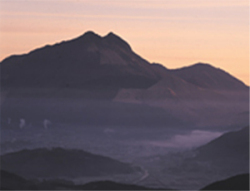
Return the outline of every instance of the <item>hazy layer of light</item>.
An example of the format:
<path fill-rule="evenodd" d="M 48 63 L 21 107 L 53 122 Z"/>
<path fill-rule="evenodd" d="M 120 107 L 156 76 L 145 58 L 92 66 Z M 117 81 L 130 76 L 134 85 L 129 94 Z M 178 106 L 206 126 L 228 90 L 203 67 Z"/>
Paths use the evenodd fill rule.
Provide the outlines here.
<path fill-rule="evenodd" d="M 206 62 L 223 69 L 245 82 L 249 85 L 249 0 L 151 0 L 56 0 L 0 0 L 0 61 L 11 54 L 22 54 L 31 51 L 32 49 L 77 37 L 87 31 L 91 30 L 103 36 L 112 31 L 120 36 L 130 44 L 134 51 L 150 62 L 157 62 L 162 64 L 169 68 L 176 68 L 193 64 L 197 62 Z"/>

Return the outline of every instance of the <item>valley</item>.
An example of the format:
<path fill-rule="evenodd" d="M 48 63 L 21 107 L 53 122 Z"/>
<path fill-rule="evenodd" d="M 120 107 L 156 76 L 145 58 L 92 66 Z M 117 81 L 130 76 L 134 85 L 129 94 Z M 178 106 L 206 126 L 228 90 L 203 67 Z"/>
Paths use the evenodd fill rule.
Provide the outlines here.
<path fill-rule="evenodd" d="M 249 87 L 225 71 L 205 63 L 199 63 L 179 69 L 167 69 L 160 64 L 150 63 L 135 53 L 127 42 L 112 32 L 103 37 L 90 31 L 74 39 L 36 49 L 26 54 L 9 56 L 0 63 L 1 69 L 1 164 L 6 176 L 18 180 L 21 184 L 26 181 L 19 177 L 44 181 L 52 181 L 57 178 L 67 181 L 74 185 L 82 185 L 97 181 L 109 181 L 97 185 L 108 185 L 115 186 L 112 182 L 129 185 L 135 185 L 139 188 L 170 188 L 182 190 L 189 189 L 200 189 L 213 182 L 241 174 L 249 173 L 249 125 Z M 30 173 L 24 174 L 26 167 L 30 169 Z M 49 176 L 51 168 L 55 176 Z M 39 186 L 45 186 L 40 181 Z M 45 168 L 38 168 L 39 164 Z M 102 162 L 107 161 L 107 166 Z M 84 167 L 81 171 L 78 167 Z"/>

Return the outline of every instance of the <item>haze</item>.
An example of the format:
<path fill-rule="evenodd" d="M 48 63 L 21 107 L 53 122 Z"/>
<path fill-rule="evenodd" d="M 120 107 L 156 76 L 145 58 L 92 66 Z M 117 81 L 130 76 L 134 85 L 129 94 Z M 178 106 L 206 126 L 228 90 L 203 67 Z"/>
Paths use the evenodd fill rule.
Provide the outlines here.
<path fill-rule="evenodd" d="M 133 50 L 151 62 L 157 62 L 162 64 L 169 68 L 177 68 L 189 65 L 198 62 L 205 62 L 210 63 L 230 73 L 243 81 L 244 83 L 249 84 L 249 1 L 245 0 L 232 1 L 220 0 L 205 0 L 201 1 L 197 0 L 143 0 L 123 1 L 108 0 L 104 1 L 98 0 L 77 0 L 47 1 L 39 0 L 35 1 L 27 0 L 18 1 L 8 0 L 2 0 L 0 3 L 0 51 L 0 61 L 9 55 L 26 53 L 35 48 L 73 38 L 78 36 L 91 29 L 101 35 L 105 35 L 109 32 L 112 31 L 121 36 L 132 45 Z"/>

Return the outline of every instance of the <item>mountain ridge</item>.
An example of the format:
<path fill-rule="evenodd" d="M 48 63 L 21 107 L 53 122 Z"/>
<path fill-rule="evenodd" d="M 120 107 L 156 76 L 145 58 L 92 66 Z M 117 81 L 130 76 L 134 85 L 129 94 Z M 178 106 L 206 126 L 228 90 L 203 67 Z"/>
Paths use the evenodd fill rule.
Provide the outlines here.
<path fill-rule="evenodd" d="M 82 150 L 76 149 L 68 149 L 58 147 L 50 149 L 44 148 L 39 148 L 30 150 L 26 149 L 20 151 L 8 153 L 1 156 L 1 166 L 2 170 L 6 170 L 12 173 L 14 173 L 25 178 L 49 178 L 66 177 L 70 178 L 92 176 L 101 176 L 119 174 L 129 174 L 135 172 L 140 169 L 134 167 L 130 164 L 118 161 L 109 157 L 104 156 L 90 153 Z"/>
<path fill-rule="evenodd" d="M 147 87 L 156 82 L 158 78 L 154 72 L 150 70 L 150 64 L 145 60 L 134 53 L 126 42 L 119 37 L 111 33 L 104 37 L 100 37 L 92 32 L 88 32 L 83 35 L 72 40 L 63 42 L 50 46 L 46 46 L 34 50 L 27 54 L 19 56 L 13 56 L 8 58 L 1 62 L 1 66 L 2 74 L 1 78 L 3 87 L 13 86 L 23 87 L 21 86 L 32 87 L 44 87 L 48 86 L 63 87 L 70 86 L 83 87 L 87 84 L 92 83 L 96 84 L 101 83 L 100 85 L 119 87 L 134 86 L 141 88 L 142 85 Z M 139 82 L 136 86 L 137 80 L 133 83 L 129 81 L 129 78 L 136 78 Z M 112 83 L 117 81 L 117 85 Z M 105 84 L 102 83 L 106 80 Z"/>
<path fill-rule="evenodd" d="M 177 69 L 168 69 L 160 64 L 152 64 L 134 52 L 128 43 L 117 35 L 112 32 L 102 37 L 90 31 L 74 39 L 36 49 L 27 54 L 19 56 L 13 56 L 4 60 L 0 63 L 1 71 L 1 93 L 4 98 L 1 102 L 4 113 L 14 113 L 12 107 L 17 109 L 10 98 L 16 98 L 25 106 L 27 102 L 24 98 L 30 98 L 31 93 L 34 98 L 41 99 L 46 102 L 43 98 L 66 98 L 77 99 L 78 101 L 89 100 L 106 100 L 114 102 L 123 102 L 135 104 L 155 106 L 165 110 L 169 113 L 173 113 L 182 121 L 189 121 L 204 126 L 211 124 L 213 120 L 213 125 L 220 126 L 227 124 L 233 126 L 239 123 L 244 126 L 249 119 L 248 115 L 241 115 L 242 112 L 248 112 L 249 96 L 249 87 L 245 85 L 239 80 L 222 70 L 207 64 L 197 64 L 188 67 Z M 67 106 L 63 110 L 68 111 Z"/>
<path fill-rule="evenodd" d="M 236 131 L 232 131 L 228 132 L 213 140 L 205 145 L 202 146 L 197 149 L 198 153 L 197 157 L 202 159 L 204 160 L 209 157 L 216 154 L 217 158 L 224 158 L 226 157 L 231 158 L 236 156 L 240 156 L 242 158 L 249 158 L 249 126 L 248 126 Z"/>
<path fill-rule="evenodd" d="M 51 77 L 51 82 L 45 82 L 49 84 L 53 83 L 56 79 L 60 77 L 65 81 L 60 86 L 65 86 L 71 79 L 73 84 L 89 83 L 89 81 L 101 79 L 106 76 L 123 76 L 123 81 L 132 76 L 147 78 L 150 82 L 145 82 L 145 87 L 149 87 L 165 77 L 171 74 L 183 80 L 200 88 L 219 89 L 237 89 L 235 90 L 247 89 L 247 86 L 242 82 L 226 72 L 211 65 L 202 63 L 201 62 L 193 65 L 176 69 L 168 69 L 160 64 L 150 63 L 132 51 L 132 49 L 129 44 L 115 33 L 111 32 L 102 37 L 92 31 L 87 32 L 76 38 L 51 45 L 47 45 L 43 47 L 33 50 L 26 54 L 18 55 L 13 55 L 5 59 L 0 63 L 2 71 L 2 76 L 1 78 L 3 87 L 12 85 L 16 83 L 19 87 L 23 85 L 27 86 L 30 80 L 35 81 L 39 81 L 40 85 L 43 84 L 41 77 L 39 77 L 40 73 L 48 77 L 54 74 L 49 74 L 49 70 L 53 70 L 55 77 Z M 73 75 L 69 75 L 71 70 L 75 70 L 75 74 L 81 70 L 82 74 Z M 23 74 L 18 77 L 18 73 L 13 72 L 14 68 Z M 68 70 L 64 75 L 60 74 L 64 68 Z M 130 82 L 128 88 L 134 83 Z M 66 76 L 67 80 L 60 76 Z M 34 81 L 34 85 L 40 87 Z M 16 81 L 14 78 L 20 78 Z M 123 87 L 119 85 L 117 87 Z"/>
<path fill-rule="evenodd" d="M 242 89 L 246 89 L 248 88 L 244 83 L 225 71 L 219 68 L 216 68 L 210 64 L 198 62 L 198 63 L 192 65 L 188 67 L 184 67 L 177 69 L 170 70 L 170 74 L 171 73 L 181 78 L 186 81 L 199 87 L 211 89 L 219 89 L 223 87 L 228 90 L 233 89 L 238 89 L 238 90 Z"/>

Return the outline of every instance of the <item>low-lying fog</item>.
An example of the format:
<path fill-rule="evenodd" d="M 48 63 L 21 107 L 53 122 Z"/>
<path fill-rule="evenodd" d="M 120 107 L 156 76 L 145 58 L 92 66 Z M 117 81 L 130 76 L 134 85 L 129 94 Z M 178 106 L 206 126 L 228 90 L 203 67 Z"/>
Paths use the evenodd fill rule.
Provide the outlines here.
<path fill-rule="evenodd" d="M 33 149 L 31 148 L 52 147 L 75 148 L 110 157 L 124 162 L 128 162 L 144 170 L 138 174 L 134 174 L 130 176 L 126 175 L 120 175 L 109 177 L 78 178 L 73 180 L 77 183 L 84 183 L 96 180 L 100 180 L 107 179 L 121 182 L 146 185 L 147 186 L 163 187 L 176 186 L 173 188 L 178 188 L 178 184 L 183 184 L 182 182 L 174 183 L 167 182 L 163 184 L 159 182 L 159 178 L 151 178 L 156 176 L 161 177 L 165 176 L 165 171 L 161 172 L 160 170 L 164 170 L 168 165 L 161 166 L 160 158 L 169 156 L 168 164 L 171 165 L 175 165 L 176 156 L 171 153 L 183 153 L 186 155 L 185 151 L 204 144 L 221 135 L 222 132 L 203 130 L 190 130 L 183 128 L 173 128 L 159 129 L 119 127 L 85 127 L 61 124 L 56 124 L 50 123 L 47 128 L 41 127 L 30 127 L 26 126 L 21 128 L 17 127 L 16 129 L 10 128 L 1 128 L 1 155 L 8 152 L 17 151 L 26 148 Z M 180 159 L 183 158 L 183 155 L 176 157 Z"/>
<path fill-rule="evenodd" d="M 19 150 L 25 148 L 50 147 L 76 148 L 107 156 L 121 160 L 130 162 L 139 157 L 147 156 L 151 156 L 159 154 L 164 154 L 170 151 L 188 149 L 202 145 L 219 136 L 223 133 L 221 132 L 202 130 L 191 130 L 178 128 L 154 129 L 145 128 L 113 127 L 83 127 L 70 125 L 56 124 L 50 124 L 47 128 L 23 127 L 24 128 L 17 127 L 17 129 L 7 128 L 2 128 L 1 131 L 2 136 L 1 139 L 1 153 L 3 154 L 7 152 Z"/>
<path fill-rule="evenodd" d="M 193 131 L 183 134 L 177 134 L 173 136 L 169 139 L 161 141 L 153 141 L 149 142 L 149 144 L 161 147 L 174 148 L 181 149 L 192 148 L 203 145 L 216 138 L 223 134 L 222 132 L 209 131 L 201 130 L 191 130 Z"/>

